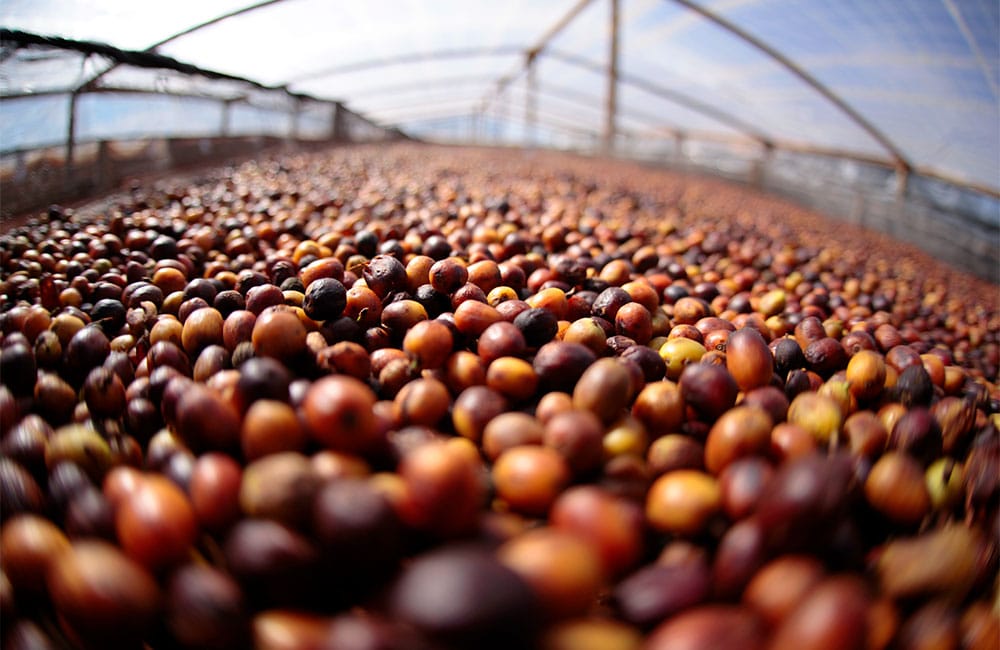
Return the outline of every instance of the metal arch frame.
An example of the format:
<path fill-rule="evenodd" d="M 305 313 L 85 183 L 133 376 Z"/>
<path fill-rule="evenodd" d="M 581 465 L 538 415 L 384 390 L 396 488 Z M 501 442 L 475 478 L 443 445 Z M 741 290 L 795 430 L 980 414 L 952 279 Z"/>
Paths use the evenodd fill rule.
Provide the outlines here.
<path fill-rule="evenodd" d="M 599 111 L 600 98 L 565 86 L 547 83 L 539 89 L 539 93 L 551 99 L 580 106 L 584 106 Z M 617 114 L 628 119 L 647 124 L 650 128 L 655 128 L 662 132 L 677 136 L 691 135 L 695 133 L 664 123 L 661 117 L 639 110 L 630 109 L 625 111 L 618 110 Z M 716 134 L 716 136 L 721 138 L 728 142 L 734 142 L 734 138 Z M 746 142 L 754 144 L 760 144 L 749 138 Z M 704 140 L 713 137 L 706 133 Z"/>
<path fill-rule="evenodd" d="M 142 50 L 143 53 L 154 54 L 161 47 L 181 37 L 230 18 L 250 12 L 254 10 L 282 2 L 284 0 L 266 0 L 232 11 L 187 28 L 155 43 Z M 73 93 L 81 92 L 94 84 L 121 64 L 116 61 L 106 69 L 95 75 L 76 88 Z M 276 89 L 283 89 L 288 90 L 282 86 Z"/>
<path fill-rule="evenodd" d="M 625 83 L 711 118 L 739 132 L 755 141 L 766 149 L 774 146 L 773 139 L 755 127 L 724 111 L 717 109 L 681 92 L 660 86 L 646 79 L 621 74 L 618 65 L 619 0 L 609 0 L 611 10 L 609 17 L 611 32 L 609 42 L 609 60 L 606 66 L 584 58 L 552 50 L 549 46 L 551 40 L 565 28 L 590 4 L 591 0 L 580 0 L 566 15 L 544 34 L 534 46 L 525 50 L 525 61 L 517 69 L 497 80 L 496 88 L 482 100 L 481 112 L 485 112 L 493 102 L 501 96 L 507 87 L 523 74 L 527 74 L 529 88 L 526 100 L 530 109 L 535 91 L 534 65 L 540 55 L 545 54 L 554 59 L 593 71 L 607 78 L 605 117 L 602 145 L 606 153 L 610 153 L 610 148 L 616 134 L 617 90 L 618 83 Z"/>
<path fill-rule="evenodd" d="M 580 0 L 566 14 L 542 35 L 534 45 L 522 51 L 524 58 L 523 64 L 519 65 L 509 73 L 500 77 L 497 81 L 495 90 L 483 98 L 480 111 L 484 112 L 488 109 L 490 104 L 501 96 L 506 88 L 522 74 L 528 74 L 531 82 L 530 72 L 536 59 L 548 46 L 550 41 L 564 29 L 590 4 L 592 0 Z"/>
<path fill-rule="evenodd" d="M 727 112 L 708 105 L 701 101 L 684 93 L 654 83 L 639 77 L 619 74 L 618 82 L 631 86 L 713 119 L 747 136 L 765 147 L 774 145 L 774 140 L 752 125 Z M 604 72 L 604 66 L 588 59 L 553 49 L 548 54 L 552 59 L 600 74 Z"/>
<path fill-rule="evenodd" d="M 581 106 L 585 106 L 594 110 L 600 110 L 599 104 L 602 99 L 597 96 L 582 92 L 570 87 L 547 83 L 538 90 L 540 94 L 551 99 Z M 616 114 L 638 121 L 645 122 L 651 125 L 663 126 L 668 129 L 677 130 L 665 125 L 660 117 L 646 112 L 631 109 L 626 111 L 618 110 Z"/>
<path fill-rule="evenodd" d="M 433 106 L 474 104 L 474 97 L 469 97 L 443 96 L 439 94 L 417 102 L 408 102 L 404 104 L 397 104 L 386 106 L 376 107 L 366 110 L 366 114 L 375 116 L 379 119 L 377 116 L 383 116 L 383 119 L 397 119 L 392 117 L 384 118 L 386 114 L 393 114 L 403 111 L 402 115 L 405 119 L 405 111 L 410 110 L 419 110 L 424 108 Z"/>
<path fill-rule="evenodd" d="M 192 75 L 199 75 L 209 79 L 235 81 L 259 90 L 282 92 L 300 104 L 304 101 L 321 101 L 308 96 L 292 93 L 282 87 L 269 87 L 250 79 L 209 70 L 157 53 L 149 49 L 141 51 L 125 50 L 103 43 L 44 36 L 18 30 L 0 28 L 0 39 L 18 43 L 18 47 L 44 46 L 80 52 L 86 56 L 101 55 L 113 59 L 114 63 L 82 83 L 63 92 L 69 97 L 69 102 L 65 143 L 65 170 L 68 183 L 73 179 L 77 121 L 76 108 L 79 97 L 83 94 L 96 91 L 95 83 L 101 78 L 124 61 L 139 67 L 169 69 Z M 271 0 L 268 4 L 281 0 Z"/>
<path fill-rule="evenodd" d="M 948 12 L 951 16 L 970 49 L 974 53 L 983 75 L 993 93 L 995 98 L 1000 98 L 1000 88 L 990 72 L 987 57 L 983 52 L 963 16 L 960 8 L 955 4 L 954 0 L 941 0 Z"/>
<path fill-rule="evenodd" d="M 493 80 L 493 76 L 474 76 L 446 77 L 430 79 L 417 83 L 396 84 L 367 90 L 362 95 L 373 97 L 389 95 L 401 90 L 435 88 L 453 84 L 458 81 L 470 84 L 483 85 Z M 599 112 L 600 97 L 579 91 L 568 87 L 548 83 L 538 89 L 539 93 L 549 98 L 580 106 L 584 106 Z M 661 126 L 670 132 L 682 132 L 677 128 L 663 125 L 662 119 L 651 113 L 633 110 L 619 110 L 618 114 L 623 117 L 653 125 Z M 436 99 L 416 105 L 408 102 L 403 105 L 393 105 L 369 109 L 365 109 L 365 113 L 374 118 L 389 112 L 393 112 L 410 107 L 421 107 L 426 105 L 444 103 Z M 410 116 L 404 116 L 403 121 L 410 121 Z M 467 101 L 474 103 L 474 98 Z M 587 129 L 588 134 L 594 133 Z"/>
<path fill-rule="evenodd" d="M 254 11 L 258 9 L 283 2 L 285 0 L 266 0 L 237 9 L 208 20 L 185 29 L 170 36 L 148 47 L 146 51 L 154 51 L 172 41 L 204 28 L 223 21 L 233 17 Z"/>
<path fill-rule="evenodd" d="M 817 92 L 860 127 L 887 151 L 903 177 L 915 167 L 891 139 L 862 115 L 841 97 L 807 71 L 772 46 L 718 14 L 690 0 L 668 0 L 695 12 L 765 54 Z"/>
<path fill-rule="evenodd" d="M 750 136 L 768 149 L 774 148 L 813 155 L 842 157 L 870 162 L 896 169 L 901 181 L 900 188 L 905 188 L 906 177 L 911 172 L 938 179 L 994 197 L 1000 196 L 998 189 L 970 182 L 925 166 L 916 166 L 903 154 L 895 143 L 842 98 L 775 48 L 712 11 L 690 0 L 671 0 L 708 20 L 764 53 L 817 92 L 877 141 L 889 153 L 889 159 L 877 159 L 860 154 L 784 141 L 774 141 L 766 137 Z M 524 56 L 524 62 L 516 71 L 498 78 L 495 92 L 484 97 L 480 111 L 484 112 L 516 78 L 533 67 L 534 60 L 549 47 L 549 41 L 567 26 L 592 0 L 580 0 L 565 16 L 546 32 L 535 46 L 513 52 Z M 284 0 L 265 0 L 195 25 L 173 35 L 147 48 L 148 53 L 178 38 L 236 16 L 278 3 Z M 596 66 L 602 73 L 616 78 L 609 79 L 609 90 L 616 82 L 644 84 L 656 92 L 665 91 L 664 98 L 675 102 L 679 94 L 671 89 L 660 88 L 641 78 L 620 77 L 612 66 L 605 67 L 588 61 L 587 66 Z M 267 87 L 248 79 L 240 79 L 263 89 L 284 92 L 292 96 L 300 96 L 289 90 L 287 81 L 283 86 Z M 68 161 L 72 158 L 72 134 L 74 126 L 71 110 L 67 147 Z M 302 96 L 323 103 L 330 103 L 342 107 L 338 101 Z M 84 84 L 71 93 L 71 103 L 79 93 L 87 90 Z M 702 108 L 688 107 L 703 114 Z M 610 128 L 615 129 L 613 120 L 609 120 Z M 87 81 L 94 84 L 95 78 Z"/>
<path fill-rule="evenodd" d="M 441 85 L 457 85 L 490 84 L 494 79 L 493 75 L 474 74 L 476 75 L 459 75 L 435 77 L 429 79 L 362 88 L 352 92 L 352 97 L 372 97 L 386 94 L 403 93 Z"/>
<path fill-rule="evenodd" d="M 538 113 L 540 125 L 548 129 L 559 132 L 589 138 L 596 142 L 600 139 L 601 134 L 596 130 L 592 130 L 565 122 L 560 118 L 545 111 Z M 471 103 L 468 111 L 451 112 L 447 111 L 437 112 L 430 114 L 417 115 L 406 120 L 416 122 L 450 119 L 471 119 L 480 114 L 475 110 L 475 103 Z M 526 119 L 515 117 L 506 118 L 506 122 L 526 124 Z"/>
<path fill-rule="evenodd" d="M 435 107 L 441 107 L 438 112 L 461 116 L 477 114 L 476 109 L 476 102 L 474 97 L 452 99 L 438 98 L 417 104 L 411 104 L 388 106 L 368 111 L 369 115 L 382 116 L 387 119 L 398 120 L 394 117 L 389 117 L 386 115 L 411 109 L 431 109 Z M 546 110 L 543 112 L 552 119 L 573 121 L 569 112 Z M 599 135 L 599 129 L 591 129 L 579 124 L 572 127 L 591 135 Z M 408 122 L 414 119 L 412 115 L 403 114 L 397 122 Z M 569 103 L 577 105 L 584 103 L 581 99 L 562 98 Z M 568 121 L 562 125 L 566 128 L 571 128 Z M 416 115 L 423 115 L 427 111 L 417 111 Z M 456 114 L 454 109 L 461 109 Z"/>
<path fill-rule="evenodd" d="M 682 140 L 689 137 L 699 141 L 712 142 L 728 145 L 751 145 L 756 144 L 749 140 L 740 140 L 724 136 L 711 132 L 682 131 L 664 127 L 657 131 L 645 129 L 619 129 L 619 134 L 629 138 L 643 138 L 651 134 Z M 588 139 L 594 144 L 599 143 L 602 137 L 600 130 L 574 125 L 564 121 L 563 116 L 543 110 L 537 113 L 539 125 L 551 131 Z M 482 114 L 474 110 L 456 112 L 444 111 L 413 116 L 402 121 L 420 123 L 447 120 L 461 120 L 482 119 Z M 527 118 L 516 114 L 510 117 L 494 118 L 504 122 L 521 124 L 527 127 Z"/>
<path fill-rule="evenodd" d="M 371 59 L 335 66 L 289 78 L 286 85 L 342 74 L 347 74 L 360 71 L 397 65 L 401 65 L 419 61 L 421 62 L 462 58 L 510 57 L 522 54 L 524 50 L 518 46 L 501 46 L 495 47 L 445 49 L 428 52 L 419 52 L 402 54 L 390 57 Z"/>
<path fill-rule="evenodd" d="M 899 189 L 904 192 L 908 174 L 916 168 L 893 141 L 845 100 L 807 71 L 769 44 L 712 11 L 690 0 L 671 0 L 706 19 L 760 51 L 783 67 L 819 94 L 864 131 L 886 150 L 900 178 Z M 724 123 L 751 137 L 770 151 L 777 144 L 751 125 L 672 89 L 659 87 L 645 79 L 622 76 L 618 69 L 618 0 L 609 0 L 611 7 L 610 21 L 611 31 L 608 65 L 604 66 L 572 55 L 562 55 L 563 61 L 583 66 L 608 76 L 607 108 L 604 138 L 605 149 L 609 147 L 616 131 L 615 114 L 617 107 L 616 86 L 618 82 L 625 82 Z M 589 4 L 589 0 L 582 0 L 560 22 L 547 32 L 536 46 L 528 50 L 523 68 L 500 79 L 493 97 L 484 99 L 482 110 L 486 110 L 491 102 L 522 72 L 529 72 L 529 81 L 533 81 L 532 68 L 539 54 L 548 48 L 549 41 L 564 28 Z M 534 91 L 529 83 L 529 103 Z"/>
<path fill-rule="evenodd" d="M 691 0 L 669 0 L 696 13 L 762 52 L 816 91 L 874 139 L 886 150 L 903 176 L 915 167 L 891 139 L 841 97 L 807 71 L 772 46 L 713 11 Z M 616 131 L 617 95 L 616 89 L 619 82 L 625 82 L 724 123 L 756 140 L 767 148 L 774 147 L 773 141 L 758 130 L 734 117 L 674 90 L 660 87 L 647 80 L 621 75 L 618 67 L 619 0 L 609 0 L 610 10 L 609 20 L 611 28 L 609 58 L 606 70 L 608 85 L 607 89 L 604 137 L 604 149 L 609 149 Z M 494 97 L 499 95 L 521 72 L 530 71 L 538 57 L 548 48 L 551 40 L 568 26 L 591 4 L 592 0 L 579 0 L 568 12 L 542 35 L 534 45 L 523 50 L 507 47 L 442 51 L 436 53 L 371 60 L 324 70 L 287 80 L 283 87 L 301 81 L 415 60 L 426 60 L 430 58 L 463 58 L 471 56 L 500 56 L 524 53 L 524 65 L 514 72 L 499 79 Z M 185 29 L 149 47 L 147 51 L 153 51 L 171 41 L 230 18 L 279 3 L 284 0 L 264 0 Z M 595 64 L 583 60 L 573 61 L 588 67 Z M 491 102 L 484 98 L 483 113 Z M 571 62 L 563 55 L 563 61 Z"/>
<path fill-rule="evenodd" d="M 73 178 L 74 172 L 74 162 L 76 131 L 76 106 L 79 95 L 84 92 L 91 90 L 98 81 L 121 64 L 117 61 L 71 90 L 69 94 L 70 100 L 68 115 L 65 148 L 65 167 L 68 180 Z M 155 51 L 160 47 L 180 37 L 235 16 L 278 3 L 284 0 L 264 0 L 262 1 L 224 14 L 190 27 L 155 43 L 139 53 L 155 57 L 161 56 Z M 208 76 L 227 77 L 246 82 L 259 88 L 271 90 L 282 90 L 297 100 L 308 99 L 294 94 L 288 91 L 287 87 L 269 88 L 252 80 L 205 71 L 195 66 L 189 66 L 192 70 Z M 222 131 L 225 131 L 226 124 L 222 124 Z"/>

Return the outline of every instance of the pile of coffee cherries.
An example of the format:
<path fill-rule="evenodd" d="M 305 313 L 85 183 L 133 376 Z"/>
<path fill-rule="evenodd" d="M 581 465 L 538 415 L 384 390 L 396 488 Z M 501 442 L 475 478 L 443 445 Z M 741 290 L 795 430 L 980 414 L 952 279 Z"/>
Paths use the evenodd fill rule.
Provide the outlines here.
<path fill-rule="evenodd" d="M 1000 323 L 996 285 L 949 270 L 915 249 L 742 188 L 625 163 L 546 153 L 400 145 L 277 154 L 188 176 L 137 182 L 127 192 L 75 209 L 54 206 L 0 235 L 0 614 L 4 648 L 236 648 L 360 650 L 536 649 L 541 650 L 881 650 L 997 648 L 1000 467 Z"/>

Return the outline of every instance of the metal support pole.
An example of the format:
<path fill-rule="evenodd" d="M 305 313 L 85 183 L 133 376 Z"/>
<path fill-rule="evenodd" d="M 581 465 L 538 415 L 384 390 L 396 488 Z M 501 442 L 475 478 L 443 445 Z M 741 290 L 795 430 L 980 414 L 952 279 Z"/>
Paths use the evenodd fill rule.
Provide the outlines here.
<path fill-rule="evenodd" d="M 302 100 L 297 98 L 295 102 L 295 108 L 292 114 L 292 123 L 290 133 L 291 140 L 298 142 L 300 138 L 300 119 L 302 111 Z"/>
<path fill-rule="evenodd" d="M 526 144 L 530 147 L 536 146 L 537 111 L 537 84 L 536 73 L 534 64 L 535 60 L 535 53 L 531 52 L 528 56 L 526 62 L 527 73 L 526 82 L 527 86 L 526 91 L 525 121 L 526 135 Z"/>
<path fill-rule="evenodd" d="M 220 126 L 220 136 L 224 138 L 229 136 L 231 124 L 231 112 L 232 100 L 227 100 L 223 102 L 223 107 Z"/>
<path fill-rule="evenodd" d="M 547 48 L 552 39 L 564 29 L 589 5 L 592 0 L 578 0 L 577 4 L 542 36 L 533 47 L 522 51 L 532 61 Z M 486 98 L 487 103 L 499 99 L 503 92 L 522 72 L 526 72 L 530 67 L 526 65 L 514 70 L 510 73 L 499 78 L 492 95 Z"/>
<path fill-rule="evenodd" d="M 607 91 L 605 113 L 605 121 L 602 147 L 604 155 L 609 155 L 613 152 L 615 139 L 617 132 L 616 119 L 617 115 L 617 95 L 619 44 L 619 0 L 609 0 L 610 8 L 610 21 L 609 48 L 607 74 Z"/>
<path fill-rule="evenodd" d="M 910 173 L 910 168 L 904 164 L 896 164 L 896 198 L 901 201 L 906 198 Z"/>
<path fill-rule="evenodd" d="M 339 102 L 334 103 L 332 134 L 332 140 L 340 142 L 347 141 L 348 136 L 344 111 L 344 106 Z"/>
<path fill-rule="evenodd" d="M 761 155 L 751 166 L 748 180 L 750 185 L 758 189 L 765 189 L 768 170 L 771 165 L 775 149 L 774 145 L 767 143 L 762 148 Z"/>
<path fill-rule="evenodd" d="M 507 100 L 502 95 L 498 97 L 496 112 L 496 137 L 497 143 L 503 143 L 506 134 L 507 114 Z"/>
<path fill-rule="evenodd" d="M 70 97 L 64 165 L 65 177 L 65 183 L 67 188 L 71 187 L 75 179 L 75 146 L 76 134 L 77 102 L 79 95 L 77 91 L 71 93 Z"/>

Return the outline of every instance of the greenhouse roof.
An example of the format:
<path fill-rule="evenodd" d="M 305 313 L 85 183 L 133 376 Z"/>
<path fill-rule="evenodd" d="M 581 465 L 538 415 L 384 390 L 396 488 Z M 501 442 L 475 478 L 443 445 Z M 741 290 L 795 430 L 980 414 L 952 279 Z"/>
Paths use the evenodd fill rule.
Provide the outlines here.
<path fill-rule="evenodd" d="M 995 193 L 1000 189 L 1000 4 L 993 0 L 798 0 L 509 0 L 364 1 L 274 0 L 248 5 L 245 0 L 175 0 L 167 4 L 127 1 L 7 0 L 0 4 L 0 27 L 107 46 L 123 51 L 156 55 L 184 64 L 177 69 L 114 64 L 99 52 L 6 47 L 0 53 L 0 88 L 3 148 L 45 142 L 46 114 L 61 115 L 60 94 L 105 90 L 166 93 L 183 98 L 244 99 L 255 93 L 254 106 L 313 99 L 338 101 L 379 124 L 424 138 L 474 139 L 559 147 L 667 140 L 703 141 L 839 155 L 932 174 Z M 135 101 L 129 111 L 108 112 L 110 126 L 90 123 L 103 118 L 93 111 L 81 127 L 102 135 L 128 123 L 124 112 L 144 120 Z M 142 124 L 129 124 L 130 133 L 141 131 Z"/>

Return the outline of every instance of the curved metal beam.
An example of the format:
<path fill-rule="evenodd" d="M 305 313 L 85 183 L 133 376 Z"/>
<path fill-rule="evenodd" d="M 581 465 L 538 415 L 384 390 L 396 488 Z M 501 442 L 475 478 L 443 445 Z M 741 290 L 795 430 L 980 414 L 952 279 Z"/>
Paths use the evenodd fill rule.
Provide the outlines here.
<path fill-rule="evenodd" d="M 585 106 L 596 111 L 602 99 L 598 96 L 585 93 L 571 87 L 547 82 L 539 88 L 540 94 L 552 99 L 570 102 L 580 106 Z M 671 131 L 680 131 L 680 128 L 665 126 L 662 116 L 640 110 L 619 108 L 617 112 L 619 116 L 659 126 Z"/>
<path fill-rule="evenodd" d="M 740 132 L 765 146 L 772 146 L 772 139 L 756 127 L 731 114 L 716 108 L 681 92 L 655 84 L 642 78 L 625 74 L 619 74 L 619 82 L 636 88 L 657 96 L 711 118 L 731 128 Z M 578 56 L 553 50 L 548 52 L 547 56 L 559 61 L 582 68 L 603 76 L 606 70 L 604 65 Z"/>
<path fill-rule="evenodd" d="M 585 107 L 592 111 L 599 111 L 601 98 L 570 87 L 557 84 L 547 83 L 537 89 L 539 94 L 551 99 L 579 107 Z M 458 81 L 484 83 L 493 79 L 479 76 L 469 77 L 446 77 L 426 80 L 422 82 L 392 85 L 378 88 L 366 95 L 381 96 L 393 95 L 402 90 L 425 90 L 430 88 L 451 87 Z M 451 100 L 447 98 L 436 97 L 426 102 L 395 104 L 386 107 L 366 109 L 365 113 L 375 117 L 384 112 L 392 112 L 406 108 L 419 107 L 432 104 L 437 105 Z M 662 117 L 651 113 L 634 110 L 620 110 L 619 115 L 651 124 L 662 124 Z M 664 127 L 673 132 L 680 130 L 672 127 Z"/>
<path fill-rule="evenodd" d="M 581 136 L 597 141 L 601 135 L 596 131 L 584 128 L 564 122 L 555 116 L 543 112 L 537 116 L 539 125 L 549 130 L 575 136 Z M 476 112 L 446 112 L 428 116 L 418 116 L 412 119 L 400 120 L 397 124 L 411 124 L 415 122 L 451 119 L 469 119 L 475 116 Z M 504 122 L 526 125 L 525 119 L 516 117 L 505 118 Z"/>
<path fill-rule="evenodd" d="M 534 46 L 527 50 L 527 55 L 532 58 L 536 57 L 547 48 L 550 41 L 564 29 L 590 4 L 591 0 L 579 0 L 577 4 L 572 7 L 569 12 L 565 15 L 540 37 Z"/>
<path fill-rule="evenodd" d="M 410 62 L 455 59 L 495 57 L 503 57 L 523 54 L 523 49 L 517 46 L 500 46 L 493 47 L 446 49 L 424 52 L 407 53 L 393 56 L 359 61 L 338 66 L 331 67 L 290 78 L 286 81 L 286 85 L 294 84 L 319 78 L 383 67 L 406 64 Z"/>
<path fill-rule="evenodd" d="M 1000 89 L 991 72 L 989 60 L 984 54 L 962 14 L 961 10 L 956 5 L 953 0 L 942 0 L 945 7 L 955 22 L 958 28 L 970 49 L 974 54 L 985 79 L 992 91 L 995 98 L 1000 98 Z"/>
<path fill-rule="evenodd" d="M 483 98 L 483 104 L 484 110 L 488 107 L 491 101 L 499 96 L 509 84 L 531 67 L 536 59 L 548 46 L 550 41 L 564 29 L 590 4 L 591 0 L 580 0 L 566 14 L 542 35 L 534 45 L 524 51 L 524 63 L 509 73 L 500 77 L 496 83 L 496 87 L 491 98 Z"/>
<path fill-rule="evenodd" d="M 160 47 L 176 39 L 227 19 L 264 7 L 275 4 L 284 0 L 267 0 L 233 11 L 203 22 L 185 29 L 151 45 L 141 51 L 152 55 Z M 78 92 L 88 88 L 92 88 L 97 82 L 120 65 L 120 61 L 116 61 L 78 86 L 76 90 Z"/>
<path fill-rule="evenodd" d="M 891 139 L 844 100 L 810 73 L 767 43 L 716 13 L 690 0 L 670 0 L 697 13 L 765 54 L 819 93 L 880 144 L 890 155 L 898 166 L 905 170 L 913 170 L 913 165 Z"/>
<path fill-rule="evenodd" d="M 493 76 L 478 74 L 472 75 L 458 75 L 432 78 L 387 85 L 364 88 L 351 92 L 351 98 L 376 96 L 381 95 L 388 95 L 426 89 L 430 87 L 476 84 L 487 84 L 495 80 Z"/>
<path fill-rule="evenodd" d="M 282 0 L 265 0 L 230 12 L 192 26 L 170 36 L 148 47 L 146 51 L 154 51 L 160 47 L 172 41 L 192 33 L 230 18 L 243 14 L 284 1 Z"/>
<path fill-rule="evenodd" d="M 456 97 L 453 95 L 437 95 L 424 98 L 423 100 L 416 102 L 395 103 L 391 105 L 378 107 L 371 107 L 363 109 L 363 114 L 373 120 L 387 120 L 386 114 L 398 113 L 400 111 L 405 111 L 413 109 L 419 109 L 430 106 L 453 105 L 474 105 L 474 97 Z"/>

